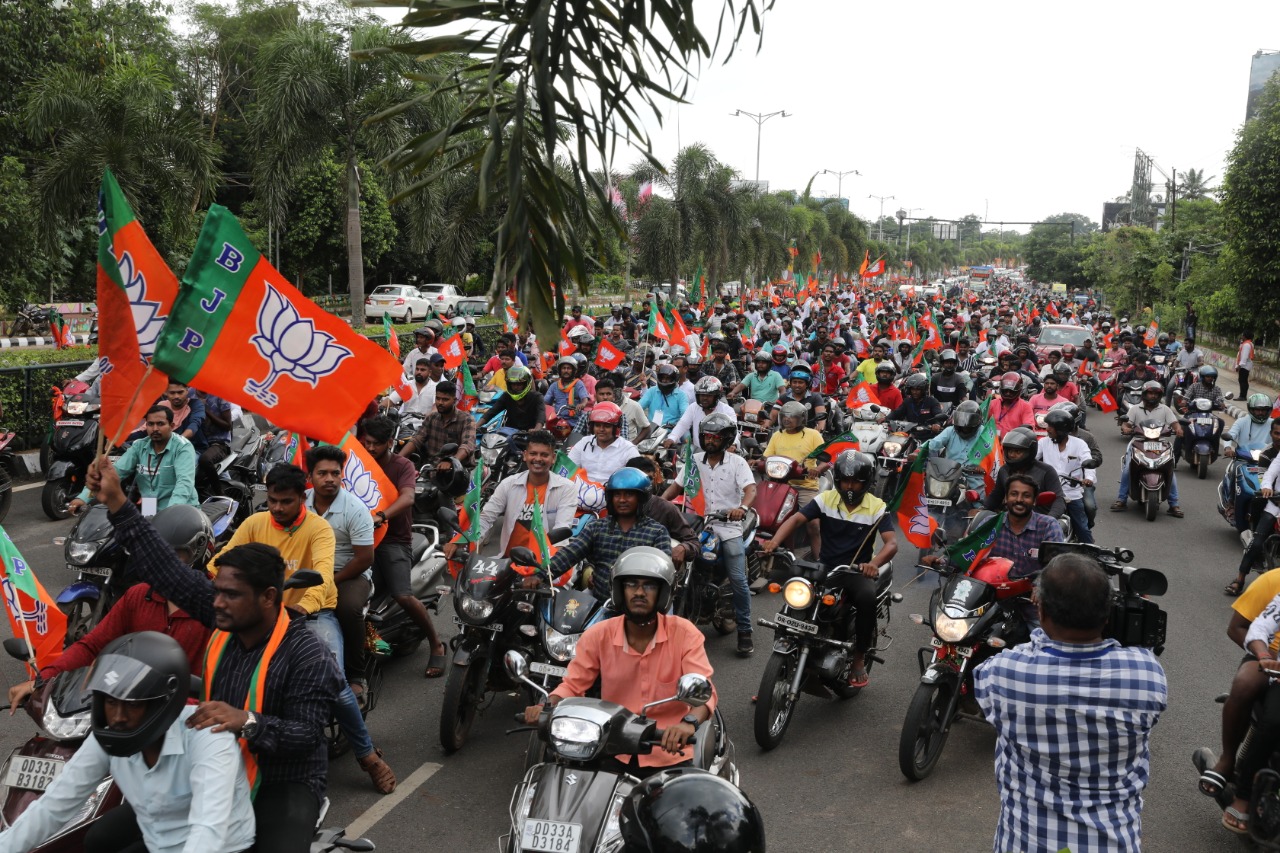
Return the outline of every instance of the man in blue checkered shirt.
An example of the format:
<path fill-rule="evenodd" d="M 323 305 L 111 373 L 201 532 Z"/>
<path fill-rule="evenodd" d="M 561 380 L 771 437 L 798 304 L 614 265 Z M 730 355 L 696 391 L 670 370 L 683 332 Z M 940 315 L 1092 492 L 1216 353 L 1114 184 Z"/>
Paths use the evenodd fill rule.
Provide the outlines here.
<path fill-rule="evenodd" d="M 1109 853 L 1141 850 L 1142 792 L 1149 780 L 1149 734 L 1167 705 L 1167 682 L 1161 666 L 1149 649 L 1124 647 L 1102 637 L 1110 609 L 1111 589 L 1106 573 L 1088 557 L 1066 553 L 1052 560 L 1039 577 L 1037 597 L 1042 627 L 1033 631 L 1031 641 L 998 655 L 976 668 L 974 679 L 976 699 L 997 732 L 995 771 L 1002 806 L 993 846 L 995 853 L 1035 853 L 1069 848 L 1073 853 Z"/>

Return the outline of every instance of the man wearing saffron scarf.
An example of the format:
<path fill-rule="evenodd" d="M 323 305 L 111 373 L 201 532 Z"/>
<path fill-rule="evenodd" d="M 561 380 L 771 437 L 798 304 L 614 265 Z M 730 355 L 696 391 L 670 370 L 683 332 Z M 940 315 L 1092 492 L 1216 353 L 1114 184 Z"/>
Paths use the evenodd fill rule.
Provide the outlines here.
<path fill-rule="evenodd" d="M 222 570 L 213 581 L 185 566 L 145 518 L 127 500 L 112 464 L 103 456 L 90 467 L 87 478 L 91 492 L 108 507 L 119 541 L 130 552 L 130 569 L 201 623 L 214 628 L 203 672 L 204 700 L 186 723 L 193 728 L 230 731 L 238 737 L 253 797 L 257 849 L 286 853 L 308 853 L 326 788 L 327 754 L 324 729 L 344 682 L 329 650 L 302 618 L 294 618 L 282 604 L 286 564 L 277 548 L 255 542 L 226 549 L 217 556 Z M 331 550 L 328 581 L 332 586 L 332 554 Z"/>

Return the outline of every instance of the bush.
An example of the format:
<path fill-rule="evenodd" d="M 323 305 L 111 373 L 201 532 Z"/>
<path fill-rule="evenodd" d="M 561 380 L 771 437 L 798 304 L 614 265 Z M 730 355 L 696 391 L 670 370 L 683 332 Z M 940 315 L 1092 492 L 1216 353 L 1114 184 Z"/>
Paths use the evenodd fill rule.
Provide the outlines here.
<path fill-rule="evenodd" d="M 21 367 L 32 365 L 59 364 L 69 362 L 91 361 L 97 358 L 97 346 L 76 346 L 61 350 L 41 349 L 13 349 L 0 351 L 0 368 Z"/>
<path fill-rule="evenodd" d="M 20 450 L 38 446 L 46 435 L 51 421 L 51 387 L 73 377 L 84 369 L 96 355 L 96 348 L 78 347 L 71 350 L 55 351 L 24 351 L 4 354 L 7 364 L 0 368 L 0 404 L 3 408 L 3 426 L 19 433 L 15 443 Z M 76 353 L 80 358 L 71 357 L 67 353 Z M 26 364 L 13 364 L 20 359 Z"/>

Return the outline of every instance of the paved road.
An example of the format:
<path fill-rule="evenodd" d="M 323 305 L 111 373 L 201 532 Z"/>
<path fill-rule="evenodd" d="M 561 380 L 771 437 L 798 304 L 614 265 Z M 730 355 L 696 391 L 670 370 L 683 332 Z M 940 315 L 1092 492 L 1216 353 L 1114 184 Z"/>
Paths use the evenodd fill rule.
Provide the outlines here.
<path fill-rule="evenodd" d="M 910 785 L 899 774 L 896 757 L 899 729 L 918 677 L 915 649 L 928 641 L 927 629 L 909 622 L 907 614 L 925 609 L 928 592 L 919 585 L 903 586 L 911 574 L 901 559 L 896 574 L 906 601 L 894 608 L 894 646 L 886 653 L 887 666 L 874 668 L 870 687 L 854 700 L 827 703 L 805 695 L 783 745 L 771 753 L 761 753 L 751 736 L 751 704 L 767 655 L 759 650 L 753 659 L 739 660 L 732 653 L 733 638 L 707 639 L 724 712 L 738 751 L 743 786 L 763 810 L 773 851 L 930 850 L 944 838 L 947 850 L 988 850 L 999 806 L 992 772 L 993 732 L 983 724 L 966 720 L 955 725 L 937 772 L 927 781 Z M 1144 826 L 1147 850 L 1213 851 L 1231 842 L 1211 801 L 1197 795 L 1189 757 L 1194 746 L 1218 744 L 1216 693 L 1226 688 L 1240 653 L 1225 637 L 1229 601 L 1220 593 L 1239 557 L 1238 540 L 1214 510 L 1214 488 L 1224 466 L 1216 464 L 1208 481 L 1181 476 L 1185 520 L 1162 515 L 1148 524 L 1136 509 L 1126 514 L 1107 513 L 1124 444 L 1111 420 L 1094 411 L 1093 423 L 1106 459 L 1099 501 L 1104 505 L 1096 533 L 1101 544 L 1132 547 L 1138 564 L 1162 569 L 1170 577 L 1168 645 L 1163 661 L 1169 676 L 1172 706 L 1156 728 Z M 420 849 L 428 836 L 434 848 L 461 851 L 492 850 L 508 826 L 507 803 L 521 772 L 525 737 L 504 737 L 518 701 L 500 696 L 476 725 L 472 741 L 458 755 L 443 756 L 436 736 L 443 681 L 424 681 L 425 650 L 391 665 L 382 701 L 370 720 L 371 731 L 403 782 L 394 799 L 378 797 L 349 756 L 335 762 L 330 778 L 331 824 L 361 820 L 361 829 L 386 850 Z M 16 494 L 7 529 L 46 585 L 55 591 L 70 580 L 52 537 L 65 534 L 71 523 L 45 520 L 34 489 Z M 0 755 L 31 735 L 31 722 L 22 716 L 0 721 Z M 6 660 L 0 674 L 11 682 L 19 679 L 19 666 Z M 757 614 L 775 609 L 770 600 L 757 600 Z"/>

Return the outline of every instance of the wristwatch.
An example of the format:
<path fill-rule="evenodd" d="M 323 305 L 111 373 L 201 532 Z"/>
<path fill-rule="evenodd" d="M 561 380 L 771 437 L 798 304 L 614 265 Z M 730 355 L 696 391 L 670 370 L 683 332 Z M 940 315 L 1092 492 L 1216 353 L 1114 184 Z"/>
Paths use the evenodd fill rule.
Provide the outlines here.
<path fill-rule="evenodd" d="M 241 736 L 247 741 L 252 740 L 257 734 L 259 726 L 259 722 L 254 712 L 250 711 L 247 714 L 247 718 L 241 729 Z"/>
<path fill-rule="evenodd" d="M 690 725 L 696 729 L 701 723 L 695 714 L 689 713 L 682 718 L 681 722 Z"/>

